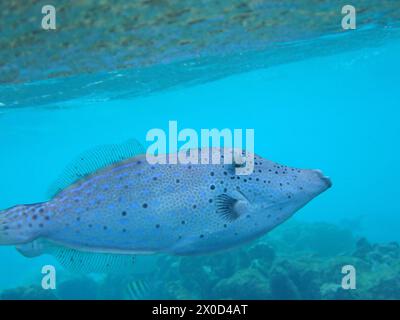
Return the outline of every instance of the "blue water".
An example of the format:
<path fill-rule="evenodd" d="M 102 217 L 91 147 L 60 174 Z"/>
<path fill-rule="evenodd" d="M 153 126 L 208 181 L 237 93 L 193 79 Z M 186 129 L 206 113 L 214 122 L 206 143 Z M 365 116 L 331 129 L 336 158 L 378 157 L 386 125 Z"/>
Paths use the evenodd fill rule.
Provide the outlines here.
<path fill-rule="evenodd" d="M 38 108 L 6 109 L 0 113 L 0 208 L 7 208 L 16 204 L 41 202 L 48 199 L 47 188 L 69 162 L 82 152 L 97 145 L 123 142 L 133 137 L 143 141 L 148 130 L 155 128 L 168 129 L 168 121 L 177 120 L 179 129 L 190 128 L 198 130 L 202 128 L 253 128 L 255 132 L 255 148 L 257 153 L 271 160 L 295 167 L 320 169 L 332 179 L 333 187 L 295 214 L 295 220 L 306 223 L 324 222 L 350 229 L 355 237 L 362 236 L 375 243 L 400 241 L 399 167 L 400 108 L 400 41 L 394 39 L 381 46 L 328 56 L 312 58 L 228 77 L 196 86 L 177 88 L 127 100 L 93 101 L 76 99 Z M 11 247 L 0 247 L 0 290 L 40 283 L 42 264 L 59 265 L 51 256 L 30 259 L 22 257 Z"/>

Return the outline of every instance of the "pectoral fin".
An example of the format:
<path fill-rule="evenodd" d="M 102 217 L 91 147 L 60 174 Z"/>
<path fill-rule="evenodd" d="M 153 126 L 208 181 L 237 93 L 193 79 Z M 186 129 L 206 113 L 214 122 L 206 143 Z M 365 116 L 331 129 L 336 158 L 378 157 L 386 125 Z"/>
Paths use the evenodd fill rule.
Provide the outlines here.
<path fill-rule="evenodd" d="M 228 221 L 233 221 L 240 217 L 244 213 L 248 210 L 248 203 L 247 199 L 243 196 L 233 197 L 226 194 L 220 194 L 216 199 L 217 213 L 221 215 L 225 219 Z"/>

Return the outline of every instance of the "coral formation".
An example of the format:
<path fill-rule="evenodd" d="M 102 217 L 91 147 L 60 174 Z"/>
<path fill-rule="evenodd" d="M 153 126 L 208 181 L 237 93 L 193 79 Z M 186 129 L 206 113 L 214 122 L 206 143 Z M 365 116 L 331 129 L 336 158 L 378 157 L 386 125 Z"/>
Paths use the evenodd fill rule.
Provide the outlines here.
<path fill-rule="evenodd" d="M 249 245 L 227 252 L 209 256 L 191 257 L 164 257 L 164 264 L 172 266 L 158 275 L 173 298 L 232 299 L 400 299 L 400 281 L 398 277 L 400 270 L 400 245 L 395 242 L 387 244 L 371 244 L 364 238 L 356 240 L 350 231 L 331 224 L 321 223 L 306 224 L 293 222 L 281 227 L 270 235 Z M 342 267 L 346 265 L 352 265 L 356 268 L 357 290 L 343 290 L 342 285 Z"/>
<path fill-rule="evenodd" d="M 3 292 L 0 292 L 0 300 L 56 300 L 57 296 L 50 290 L 44 290 L 39 286 L 30 285 L 32 286 L 20 287 L 13 289 L 4 290 Z"/>

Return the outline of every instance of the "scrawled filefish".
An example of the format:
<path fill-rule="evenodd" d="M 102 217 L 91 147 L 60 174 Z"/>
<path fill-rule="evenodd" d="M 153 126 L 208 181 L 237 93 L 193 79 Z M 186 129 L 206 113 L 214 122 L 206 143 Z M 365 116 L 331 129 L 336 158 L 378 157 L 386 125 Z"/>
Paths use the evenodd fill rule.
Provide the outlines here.
<path fill-rule="evenodd" d="M 210 157 L 219 156 L 221 160 L 220 164 L 150 164 L 136 143 L 131 142 L 126 144 L 103 147 L 83 155 L 69 167 L 66 174 L 61 180 L 61 188 L 49 202 L 16 206 L 0 213 L 0 245 L 23 245 L 42 238 L 56 245 L 79 251 L 115 254 L 143 254 L 162 253 L 180 255 L 208 253 L 230 248 L 261 236 L 283 222 L 312 199 L 330 187 L 332 182 L 318 170 L 302 170 L 280 165 L 254 154 L 254 171 L 249 175 L 235 175 L 236 163 L 224 164 L 225 148 L 209 148 Z"/>

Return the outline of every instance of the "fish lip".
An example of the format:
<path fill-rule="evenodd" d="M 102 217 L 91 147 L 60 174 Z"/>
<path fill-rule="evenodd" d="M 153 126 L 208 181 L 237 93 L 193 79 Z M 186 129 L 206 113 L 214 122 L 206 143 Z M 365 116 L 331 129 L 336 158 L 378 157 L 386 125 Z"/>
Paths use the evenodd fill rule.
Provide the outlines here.
<path fill-rule="evenodd" d="M 331 187 L 332 187 L 332 182 L 330 177 L 329 176 L 325 176 L 321 170 L 317 169 L 313 171 L 315 172 L 319 175 L 320 179 L 324 182 L 327 187 L 327 189 Z"/>
<path fill-rule="evenodd" d="M 322 178 L 321 178 L 325 183 L 327 186 L 327 188 L 331 188 L 332 186 L 332 182 L 330 177 L 328 176 L 322 176 Z"/>

